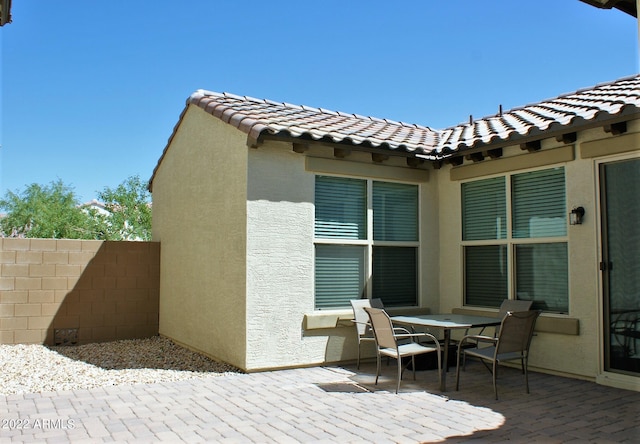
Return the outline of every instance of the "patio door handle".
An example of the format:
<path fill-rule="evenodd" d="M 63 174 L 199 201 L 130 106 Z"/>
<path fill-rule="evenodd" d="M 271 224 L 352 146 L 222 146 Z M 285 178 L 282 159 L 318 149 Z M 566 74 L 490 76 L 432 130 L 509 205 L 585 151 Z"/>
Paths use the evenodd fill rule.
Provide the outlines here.
<path fill-rule="evenodd" d="M 601 261 L 599 267 L 601 271 L 605 271 L 612 270 L 613 266 L 612 262 L 608 261 Z"/>

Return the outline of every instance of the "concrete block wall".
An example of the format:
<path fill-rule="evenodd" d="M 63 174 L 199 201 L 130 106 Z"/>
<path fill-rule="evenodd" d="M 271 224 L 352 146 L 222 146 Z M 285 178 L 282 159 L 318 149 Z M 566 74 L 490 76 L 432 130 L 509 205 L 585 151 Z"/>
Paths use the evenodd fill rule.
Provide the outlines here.
<path fill-rule="evenodd" d="M 159 270 L 160 244 L 153 242 L 112 242 L 76 240 L 0 238 L 0 344 L 21 344 L 40 343 L 54 345 L 54 339 L 77 339 L 78 344 L 150 337 L 158 334 L 159 310 Z"/>

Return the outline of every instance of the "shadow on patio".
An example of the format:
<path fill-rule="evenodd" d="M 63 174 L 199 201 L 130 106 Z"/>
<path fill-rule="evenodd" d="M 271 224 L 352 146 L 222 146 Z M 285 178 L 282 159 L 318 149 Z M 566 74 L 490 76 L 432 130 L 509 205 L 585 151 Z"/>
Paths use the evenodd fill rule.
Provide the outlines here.
<path fill-rule="evenodd" d="M 467 370 L 461 373 L 459 391 L 455 391 L 455 368 L 450 368 L 447 378 L 447 392 L 443 393 L 439 390 L 438 379 L 435 370 L 416 372 L 416 381 L 413 381 L 411 372 L 406 370 L 400 389 L 401 394 L 424 391 L 460 403 L 459 421 L 479 421 L 465 414 L 465 405 L 489 409 L 505 418 L 503 424 L 491 429 L 481 422 L 473 425 L 477 431 L 471 435 L 449 436 L 446 442 L 493 442 L 504 441 L 557 443 L 574 442 L 622 443 L 640 441 L 640 392 L 631 391 L 603 386 L 592 382 L 533 372 L 529 373 L 530 394 L 526 394 L 523 375 L 519 369 L 500 366 L 498 377 L 499 401 L 494 399 L 491 375 L 477 360 L 467 362 Z M 395 392 L 396 367 L 393 363 L 388 366 L 383 362 L 382 373 L 379 383 L 375 385 L 375 363 L 365 363 L 357 371 L 353 365 L 343 367 L 355 373 L 351 378 L 357 386 L 372 392 Z"/>

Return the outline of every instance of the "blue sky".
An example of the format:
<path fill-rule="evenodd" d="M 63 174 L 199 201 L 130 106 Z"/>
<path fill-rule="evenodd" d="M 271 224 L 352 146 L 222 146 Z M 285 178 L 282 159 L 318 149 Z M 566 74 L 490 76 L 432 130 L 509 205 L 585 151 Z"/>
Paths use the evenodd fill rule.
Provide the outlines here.
<path fill-rule="evenodd" d="M 80 201 L 88 201 L 106 187 L 115 187 L 133 174 L 148 180 L 190 94 L 199 88 L 420 124 L 441 129 L 469 119 L 495 114 L 500 104 L 506 110 L 630 75 L 638 72 L 638 31 L 636 19 L 617 10 L 600 10 L 576 0 L 449 0 L 445 2 L 414 0 L 397 2 L 369 0 L 307 2 L 293 1 L 148 0 L 101 2 L 70 0 L 64 2 L 13 1 L 13 23 L 0 28 L 1 61 L 0 196 L 33 183 L 46 184 L 58 179 L 73 187 Z"/>

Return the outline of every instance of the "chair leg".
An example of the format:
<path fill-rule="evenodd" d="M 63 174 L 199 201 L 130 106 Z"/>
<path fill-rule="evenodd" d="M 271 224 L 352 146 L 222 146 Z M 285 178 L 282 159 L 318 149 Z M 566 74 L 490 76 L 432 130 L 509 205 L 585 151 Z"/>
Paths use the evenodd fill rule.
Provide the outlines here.
<path fill-rule="evenodd" d="M 362 343 L 358 342 L 358 346 L 357 361 L 357 368 L 359 371 L 360 365 L 360 356 L 361 344 Z"/>
<path fill-rule="evenodd" d="M 495 399 L 498 400 L 497 383 L 497 360 L 493 360 L 493 383 L 494 389 Z"/>
<path fill-rule="evenodd" d="M 528 361 L 526 357 L 523 360 L 523 370 L 525 378 L 526 393 L 528 394 L 530 393 L 529 389 L 528 378 L 528 369 L 527 371 Z"/>
<path fill-rule="evenodd" d="M 459 345 L 457 355 L 456 378 L 456 391 L 460 390 L 459 389 L 459 383 L 460 369 L 460 365 L 461 349 Z M 466 359 L 465 362 L 466 364 Z"/>
<path fill-rule="evenodd" d="M 398 367 L 397 372 L 398 370 L 397 377 L 397 381 L 396 394 L 398 394 L 400 386 L 402 370 L 402 360 L 399 356 L 397 360 L 398 364 L 397 365 Z"/>
<path fill-rule="evenodd" d="M 379 353 L 377 353 L 376 358 L 377 356 L 376 363 L 376 374 L 375 385 L 377 385 L 380 372 L 381 362 L 381 357 Z"/>
<path fill-rule="evenodd" d="M 437 357 L 438 367 L 439 385 L 441 388 L 442 386 L 442 360 L 440 355 L 441 354 L 436 351 Z"/>

